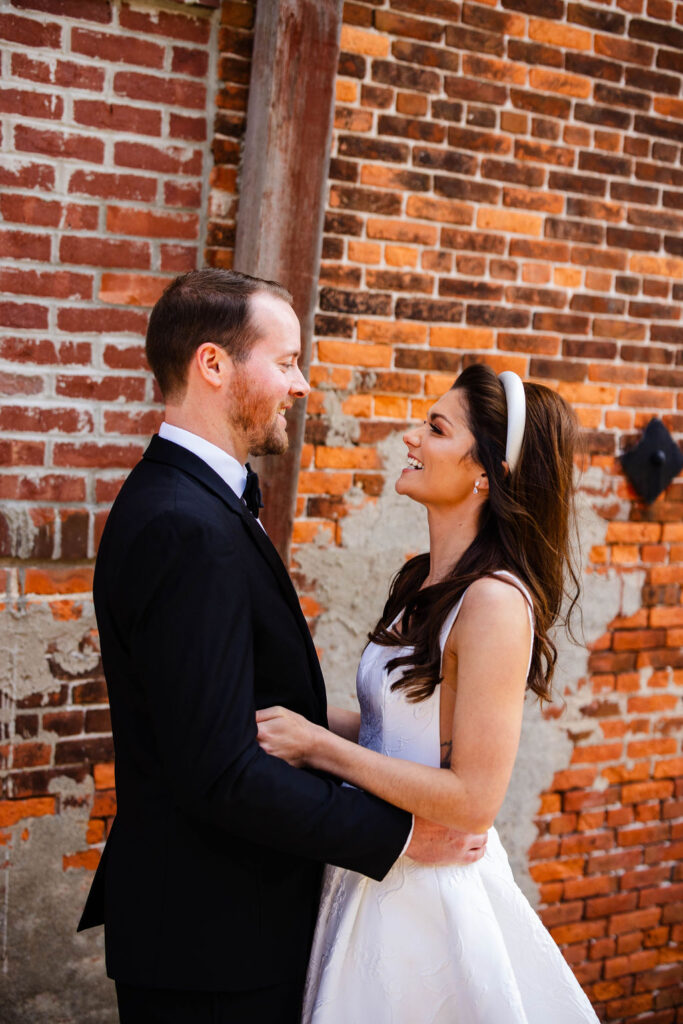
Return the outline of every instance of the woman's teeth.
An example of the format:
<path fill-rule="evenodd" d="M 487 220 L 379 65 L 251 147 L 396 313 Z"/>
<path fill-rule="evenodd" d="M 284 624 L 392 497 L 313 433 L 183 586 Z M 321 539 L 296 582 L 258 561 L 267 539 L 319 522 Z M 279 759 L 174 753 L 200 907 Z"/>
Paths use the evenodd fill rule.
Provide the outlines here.
<path fill-rule="evenodd" d="M 417 459 L 413 456 L 409 454 L 407 457 L 408 464 L 413 468 L 421 471 L 424 467 L 422 463 Z"/>

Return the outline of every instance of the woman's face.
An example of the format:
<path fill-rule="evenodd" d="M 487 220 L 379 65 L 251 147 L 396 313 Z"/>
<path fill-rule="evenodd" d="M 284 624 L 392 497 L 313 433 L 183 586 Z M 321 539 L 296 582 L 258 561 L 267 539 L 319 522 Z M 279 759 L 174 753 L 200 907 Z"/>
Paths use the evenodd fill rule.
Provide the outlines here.
<path fill-rule="evenodd" d="M 474 438 L 467 424 L 464 391 L 450 390 L 432 406 L 427 420 L 422 425 L 409 430 L 404 434 L 409 465 L 403 470 L 395 485 L 396 490 L 427 506 L 436 507 L 455 507 L 472 498 L 477 505 L 486 495 L 488 484 L 482 469 L 469 455 L 474 446 Z M 479 480 L 479 495 L 474 495 L 474 485 Z"/>

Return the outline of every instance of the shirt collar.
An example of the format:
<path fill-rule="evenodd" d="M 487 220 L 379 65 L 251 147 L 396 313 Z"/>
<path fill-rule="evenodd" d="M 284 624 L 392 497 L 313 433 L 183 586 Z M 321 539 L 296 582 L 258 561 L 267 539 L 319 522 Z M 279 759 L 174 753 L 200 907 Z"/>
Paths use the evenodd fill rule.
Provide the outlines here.
<path fill-rule="evenodd" d="M 232 456 L 222 449 L 202 437 L 184 429 L 169 424 L 164 421 L 159 428 L 159 436 L 176 444 L 190 451 L 201 459 L 213 469 L 233 491 L 237 497 L 241 498 L 246 484 L 247 470 Z"/>

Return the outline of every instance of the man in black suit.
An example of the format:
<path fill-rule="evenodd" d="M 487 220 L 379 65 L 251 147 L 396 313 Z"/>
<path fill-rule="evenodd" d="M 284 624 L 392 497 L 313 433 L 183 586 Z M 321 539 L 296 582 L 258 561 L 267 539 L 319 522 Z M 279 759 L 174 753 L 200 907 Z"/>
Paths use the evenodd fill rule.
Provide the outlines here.
<path fill-rule="evenodd" d="M 255 709 L 282 704 L 321 724 L 326 722 L 325 692 L 316 653 L 288 573 L 262 527 L 243 500 L 248 454 L 281 453 L 287 448 L 285 410 L 310 390 L 298 367 L 300 332 L 289 294 L 279 286 L 229 271 L 207 270 L 186 274 L 171 284 L 152 311 L 147 338 L 147 355 L 165 399 L 165 423 L 126 481 L 106 523 L 95 569 L 94 598 L 110 701 L 116 760 L 117 813 L 79 928 L 105 922 L 107 973 L 115 979 L 122 1024 L 293 1024 L 297 1022 L 324 861 L 381 878 L 403 850 L 424 863 L 477 860 L 483 839 L 446 831 L 326 776 L 293 768 L 258 748 Z"/>

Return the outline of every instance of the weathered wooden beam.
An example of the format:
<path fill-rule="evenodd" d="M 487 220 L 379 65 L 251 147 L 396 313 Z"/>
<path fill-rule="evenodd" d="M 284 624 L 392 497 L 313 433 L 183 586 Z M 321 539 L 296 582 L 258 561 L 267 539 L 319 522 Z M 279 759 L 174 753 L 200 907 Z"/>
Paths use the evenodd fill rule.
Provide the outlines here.
<path fill-rule="evenodd" d="M 258 0 L 257 4 L 245 142 L 242 164 L 234 264 L 236 270 L 281 282 L 291 291 L 302 329 L 302 368 L 308 372 L 318 282 L 343 0 Z M 289 450 L 285 456 L 267 456 L 258 460 L 265 505 L 263 520 L 269 534 L 287 564 L 296 502 L 297 483 L 305 420 L 305 404 L 299 400 L 288 415 Z"/>

